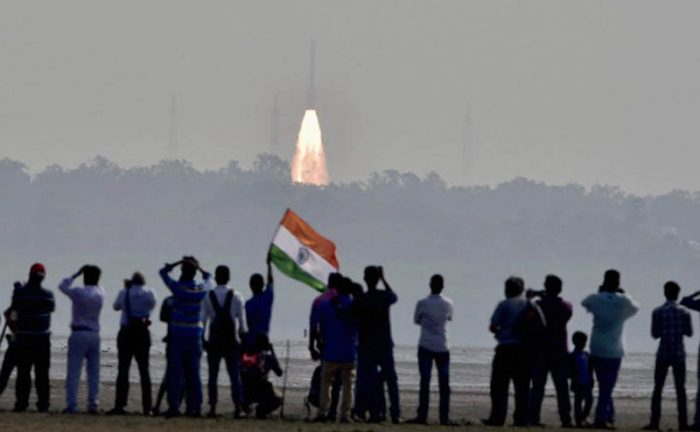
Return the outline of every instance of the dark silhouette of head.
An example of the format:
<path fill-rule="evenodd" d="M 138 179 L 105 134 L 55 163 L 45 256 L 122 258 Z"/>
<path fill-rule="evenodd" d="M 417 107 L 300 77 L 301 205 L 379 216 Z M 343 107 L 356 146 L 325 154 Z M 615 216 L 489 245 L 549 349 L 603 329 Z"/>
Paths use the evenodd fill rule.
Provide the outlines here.
<path fill-rule="evenodd" d="M 352 282 L 351 293 L 352 296 L 356 298 L 360 296 L 364 293 L 364 290 L 362 285 L 358 283 Z"/>
<path fill-rule="evenodd" d="M 43 281 L 45 277 L 46 273 L 45 266 L 40 263 L 34 263 L 30 268 L 28 280 L 28 284 L 33 285 L 40 285 Z"/>
<path fill-rule="evenodd" d="M 215 270 L 215 280 L 218 285 L 225 285 L 229 283 L 230 279 L 230 270 L 228 266 L 223 265 L 219 265 Z"/>
<path fill-rule="evenodd" d="M 258 295 L 262 293 L 264 288 L 264 279 L 262 275 L 258 273 L 256 273 L 250 276 L 249 284 L 250 288 L 254 295 Z"/>
<path fill-rule="evenodd" d="M 350 278 L 346 277 L 343 276 L 339 286 L 338 289 L 338 293 L 341 295 L 351 295 L 353 290 L 354 283 Z"/>
<path fill-rule="evenodd" d="M 601 285 L 600 290 L 604 292 L 617 292 L 620 287 L 620 274 L 617 270 L 611 269 L 605 272 L 603 284 Z"/>
<path fill-rule="evenodd" d="M 263 333 L 259 333 L 256 337 L 253 343 L 253 352 L 257 352 L 256 353 L 269 350 L 271 346 L 268 336 Z"/>
<path fill-rule="evenodd" d="M 505 282 L 505 294 L 506 298 L 513 298 L 522 295 L 524 288 L 524 281 L 521 277 L 511 276 Z"/>
<path fill-rule="evenodd" d="M 95 286 L 99 284 L 101 274 L 101 270 L 98 266 L 92 265 L 86 265 L 83 275 L 84 281 L 85 286 Z"/>
<path fill-rule="evenodd" d="M 573 334 L 572 339 L 572 341 L 576 349 L 580 351 L 585 349 L 587 343 L 588 337 L 585 332 L 577 331 Z"/>
<path fill-rule="evenodd" d="M 181 271 L 180 282 L 188 282 L 193 281 L 196 275 L 197 270 L 198 266 L 198 260 L 193 256 L 187 256 L 183 258 L 181 266 Z"/>
<path fill-rule="evenodd" d="M 676 282 L 672 281 L 667 281 L 664 286 L 664 294 L 667 300 L 672 301 L 677 301 L 681 290 L 681 288 Z"/>
<path fill-rule="evenodd" d="M 342 284 L 342 280 L 343 278 L 341 274 L 336 272 L 334 272 L 329 275 L 328 280 L 328 284 L 327 288 L 329 289 L 333 289 L 338 290 L 341 284 Z"/>
<path fill-rule="evenodd" d="M 558 297 L 562 290 L 562 285 L 563 285 L 562 281 L 558 276 L 550 274 L 546 276 L 544 284 L 545 292 L 548 296 Z"/>
<path fill-rule="evenodd" d="M 135 272 L 132 276 L 131 280 L 131 284 L 133 285 L 144 286 L 146 283 L 145 278 L 143 274 L 139 272 Z"/>
<path fill-rule="evenodd" d="M 379 268 L 376 266 L 367 266 L 364 271 L 364 280 L 367 285 L 369 291 L 377 290 L 376 289 L 379 282 L 380 276 Z"/>
<path fill-rule="evenodd" d="M 444 288 L 444 279 L 442 275 L 438 274 L 434 274 L 431 278 L 429 284 L 431 292 L 431 294 L 436 295 L 437 295 L 441 294 Z"/>

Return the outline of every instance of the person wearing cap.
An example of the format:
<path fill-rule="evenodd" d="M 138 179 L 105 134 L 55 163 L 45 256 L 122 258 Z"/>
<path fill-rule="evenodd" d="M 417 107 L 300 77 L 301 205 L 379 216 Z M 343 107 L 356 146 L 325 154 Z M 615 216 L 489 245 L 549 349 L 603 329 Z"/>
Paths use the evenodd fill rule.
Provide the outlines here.
<path fill-rule="evenodd" d="M 68 341 L 68 353 L 66 387 L 67 408 L 62 412 L 66 414 L 73 414 L 77 412 L 77 397 L 83 360 L 87 362 L 88 393 L 87 398 L 87 411 L 92 414 L 97 413 L 99 402 L 100 336 L 100 328 L 99 319 L 104 299 L 104 291 L 99 285 L 101 271 L 99 267 L 92 265 L 86 265 L 73 275 L 63 280 L 59 286 L 60 291 L 69 297 L 72 303 L 71 334 Z M 75 279 L 82 275 L 84 282 L 84 287 L 77 287 L 73 286 Z"/>
<path fill-rule="evenodd" d="M 31 266 L 27 283 L 16 282 L 8 315 L 12 318 L 8 323 L 15 334 L 16 338 L 12 345 L 17 365 L 16 393 L 15 412 L 22 412 L 28 409 L 31 386 L 31 369 L 34 368 L 35 380 L 37 395 L 37 411 L 42 412 L 47 412 L 50 404 L 50 386 L 49 377 L 50 355 L 50 337 L 51 315 L 55 309 L 55 302 L 53 293 L 41 286 L 46 274 L 45 266 L 39 263 Z"/>
<path fill-rule="evenodd" d="M 625 321 L 637 313 L 639 306 L 620 286 L 620 273 L 615 270 L 607 270 L 604 276 L 604 283 L 599 287 L 599 292 L 588 296 L 582 302 L 582 306 L 593 315 L 593 325 L 590 344 L 591 360 L 598 384 L 599 395 L 596 410 L 594 428 L 599 429 L 610 429 L 614 426 L 615 416 L 612 396 L 617 380 L 624 352 L 623 340 L 622 336 Z"/>
<path fill-rule="evenodd" d="M 203 270 L 196 259 L 190 255 L 177 262 L 165 265 L 160 271 L 161 278 L 173 295 L 172 317 L 168 327 L 168 346 L 167 359 L 168 381 L 168 400 L 169 408 L 165 417 L 174 417 L 180 415 L 181 395 L 184 388 L 186 396 L 186 416 L 201 417 L 202 393 L 200 372 L 201 360 L 203 349 L 202 338 L 203 334 L 202 311 L 202 304 L 208 292 L 212 287 L 211 274 Z M 172 270 L 179 266 L 181 273 L 179 279 L 175 280 L 170 277 Z M 202 273 L 203 283 L 195 280 L 198 271 Z"/>
<path fill-rule="evenodd" d="M 156 304 L 156 299 L 152 290 L 147 287 L 143 274 L 136 272 L 131 279 L 124 280 L 124 288 L 119 293 L 113 305 L 114 311 L 121 311 L 120 329 L 117 338 L 118 360 L 118 371 L 116 389 L 115 407 L 106 414 L 111 415 L 121 415 L 126 414 L 125 408 L 128 402 L 129 380 L 129 373 L 132 357 L 136 361 L 140 375 L 142 395 L 142 413 L 147 416 L 151 414 L 151 380 L 149 370 L 149 359 L 151 343 L 151 337 L 149 329 L 151 322 L 149 318 Z"/>

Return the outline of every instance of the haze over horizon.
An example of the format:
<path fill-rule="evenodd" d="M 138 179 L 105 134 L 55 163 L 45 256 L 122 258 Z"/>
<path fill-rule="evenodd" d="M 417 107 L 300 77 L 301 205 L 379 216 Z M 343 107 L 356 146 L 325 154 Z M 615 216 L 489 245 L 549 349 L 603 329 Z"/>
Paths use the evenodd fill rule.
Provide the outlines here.
<path fill-rule="evenodd" d="M 236 160 L 249 167 L 258 153 L 272 152 L 290 161 L 307 97 L 309 42 L 316 40 L 316 98 L 331 180 L 341 182 L 367 178 L 370 173 L 390 169 L 421 174 L 434 170 L 451 185 L 493 185 L 520 176 L 552 184 L 614 184 L 634 194 L 660 194 L 673 189 L 700 190 L 700 172 L 694 164 L 700 153 L 696 114 L 700 108 L 700 60 L 696 47 L 700 29 L 696 24 L 700 3 L 639 1 L 562 3 L 543 1 L 520 2 L 320 1 L 234 3 L 220 1 L 192 4 L 182 1 L 124 2 L 109 4 L 72 0 L 59 3 L 0 2 L 0 155 L 25 162 L 34 173 L 53 162 L 72 168 L 100 154 L 123 166 L 148 165 L 168 157 L 186 158 L 197 168 L 212 169 Z M 174 132 L 178 148 L 168 150 Z"/>

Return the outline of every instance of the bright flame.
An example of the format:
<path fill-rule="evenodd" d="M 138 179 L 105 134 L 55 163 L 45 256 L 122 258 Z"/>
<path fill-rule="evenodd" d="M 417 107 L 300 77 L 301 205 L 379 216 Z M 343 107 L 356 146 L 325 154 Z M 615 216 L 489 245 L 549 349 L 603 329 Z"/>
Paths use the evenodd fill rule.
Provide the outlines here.
<path fill-rule="evenodd" d="M 306 110 L 301 124 L 296 147 L 296 151 L 291 168 L 291 177 L 293 182 L 298 183 L 311 184 L 319 186 L 324 186 L 328 185 L 329 181 L 327 170 L 320 126 L 316 111 L 312 109 Z"/>

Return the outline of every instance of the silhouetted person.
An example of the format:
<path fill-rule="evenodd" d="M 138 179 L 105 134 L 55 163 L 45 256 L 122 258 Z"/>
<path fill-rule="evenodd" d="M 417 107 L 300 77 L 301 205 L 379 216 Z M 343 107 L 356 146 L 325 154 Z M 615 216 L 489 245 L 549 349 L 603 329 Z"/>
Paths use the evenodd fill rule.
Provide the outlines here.
<path fill-rule="evenodd" d="M 323 345 L 320 330 L 320 305 L 334 298 L 338 294 L 338 289 L 344 278 L 338 273 L 330 273 L 326 290 L 321 294 L 315 298 L 312 304 L 309 321 L 309 349 L 311 358 L 315 361 L 322 360 Z M 339 370 L 333 379 L 331 393 L 331 400 L 326 418 L 332 422 L 336 420 L 337 416 L 337 407 L 339 402 L 341 383 L 341 378 Z M 320 394 L 320 378 L 318 378 L 319 386 L 318 393 Z M 322 372 L 322 362 L 320 367 Z M 319 397 L 319 406 L 320 404 L 320 396 Z"/>
<path fill-rule="evenodd" d="M 697 372 L 698 376 L 698 390 L 697 388 L 695 407 L 696 408 L 695 413 L 694 421 L 692 427 L 693 430 L 700 430 L 700 356 L 698 359 L 698 368 Z M 683 306 L 689 309 L 700 312 L 700 291 L 696 292 L 683 298 L 680 303 Z"/>
<path fill-rule="evenodd" d="M 693 333 L 690 312 L 677 303 L 681 288 L 677 283 L 670 281 L 664 285 L 665 304 L 653 310 L 651 334 L 654 339 L 659 339 L 659 346 L 657 351 L 654 376 L 654 389 L 652 397 L 650 423 L 643 429 L 648 430 L 658 430 L 661 414 L 661 407 L 662 393 L 669 367 L 672 368 L 677 399 L 678 419 L 679 430 L 688 430 L 687 415 L 687 400 L 685 387 L 686 373 L 686 355 L 684 345 L 684 337 L 691 337 Z"/>
<path fill-rule="evenodd" d="M 168 364 L 167 364 L 169 340 L 167 332 L 166 335 L 162 340 L 165 344 L 166 350 L 166 365 L 162 380 L 157 393 L 155 405 L 152 410 L 153 415 L 160 415 L 162 401 L 167 391 L 168 379 Z M 174 297 L 172 296 L 167 297 L 162 301 L 159 316 L 159 320 L 168 326 L 172 319 L 172 312 Z M 185 396 L 183 392 L 181 396 Z"/>
<path fill-rule="evenodd" d="M 599 390 L 594 427 L 599 428 L 611 428 L 614 423 L 614 406 L 612 395 L 618 376 L 624 352 L 622 336 L 625 321 L 637 313 L 639 305 L 620 289 L 620 274 L 615 270 L 608 270 L 605 274 L 603 283 L 598 293 L 590 295 L 582 301 L 582 306 L 593 315 L 593 326 L 590 345 L 591 357 Z"/>
<path fill-rule="evenodd" d="M 520 329 L 521 318 L 528 304 L 523 296 L 524 282 L 520 277 L 510 277 L 505 283 L 505 299 L 498 304 L 492 316 L 490 324 L 490 330 L 495 336 L 498 342 L 492 365 L 492 369 L 490 389 L 492 407 L 490 417 L 482 422 L 488 426 L 504 426 L 508 410 L 508 389 L 512 380 L 515 391 L 515 401 L 514 424 L 518 426 L 526 426 L 527 422 L 529 377 L 527 357 L 522 344 Z"/>
<path fill-rule="evenodd" d="M 242 376 L 244 400 L 245 405 L 249 407 L 254 404 L 256 405 L 255 412 L 256 417 L 260 419 L 266 418 L 270 414 L 282 405 L 282 398 L 277 395 L 272 384 L 268 378 L 269 372 L 273 372 L 279 377 L 284 375 L 273 348 L 265 334 L 259 334 L 255 342 L 246 353 L 243 354 L 243 367 Z"/>
<path fill-rule="evenodd" d="M 77 413 L 77 398 L 83 361 L 88 362 L 86 367 L 88 382 L 87 407 L 89 413 L 96 413 L 99 405 L 100 338 L 100 328 L 99 319 L 104 299 L 104 291 L 99 285 L 101 271 L 99 267 L 92 265 L 85 265 L 72 276 L 63 280 L 59 286 L 60 290 L 70 298 L 72 302 L 71 334 L 68 341 L 68 361 L 67 366 L 66 389 L 67 406 L 63 413 L 72 414 Z M 82 274 L 85 287 L 74 287 L 73 283 Z"/>
<path fill-rule="evenodd" d="M 9 361 L 15 360 L 17 367 L 15 412 L 23 412 L 28 408 L 31 385 L 31 370 L 34 369 L 37 398 L 37 411 L 42 412 L 47 412 L 50 404 L 50 385 L 49 378 L 50 356 L 50 335 L 51 315 L 55 309 L 55 300 L 52 292 L 41 286 L 46 274 L 45 268 L 42 264 L 38 263 L 31 266 L 28 281 L 24 284 L 16 282 L 8 315 L 12 318 L 8 323 L 17 337 L 8 349 L 8 353 L 12 352 Z"/>
<path fill-rule="evenodd" d="M 208 383 L 208 391 L 210 410 L 208 415 L 212 417 L 216 416 L 216 408 L 218 400 L 218 378 L 220 363 L 224 360 L 231 384 L 231 397 L 235 408 L 234 417 L 240 418 L 242 406 L 242 393 L 240 363 L 242 351 L 243 335 L 247 334 L 247 329 L 243 299 L 239 293 L 228 287 L 230 279 L 230 271 L 228 267 L 221 265 L 216 268 L 215 275 L 217 286 L 207 296 L 204 302 L 204 323 L 210 322 L 208 340 L 206 346 L 209 376 Z"/>
<path fill-rule="evenodd" d="M 255 273 L 250 278 L 249 284 L 253 295 L 250 299 L 246 301 L 245 308 L 246 317 L 248 328 L 248 345 L 253 345 L 259 334 L 263 334 L 269 337 L 270 327 L 274 297 L 274 283 L 270 256 L 268 253 L 267 262 L 267 278 L 266 285 L 262 275 Z"/>
<path fill-rule="evenodd" d="M 202 269 L 196 259 L 190 256 L 175 263 L 165 265 L 160 271 L 160 276 L 173 295 L 172 318 L 168 327 L 168 392 L 168 399 L 169 407 L 166 417 L 180 416 L 181 393 L 184 387 L 186 396 L 186 415 L 196 417 L 201 416 L 202 394 L 200 372 L 201 360 L 203 348 L 202 344 L 203 328 L 201 320 L 202 303 L 210 287 L 211 281 L 211 275 Z M 178 265 L 181 271 L 180 278 L 176 281 L 171 278 L 169 274 Z M 198 271 L 202 273 L 203 283 L 196 282 L 195 277 Z"/>
<path fill-rule="evenodd" d="M 587 335 L 582 332 L 578 331 L 573 334 L 572 341 L 575 348 L 570 355 L 570 370 L 571 388 L 574 395 L 574 411 L 576 426 L 579 428 L 584 428 L 590 426 L 587 421 L 589 415 L 592 407 L 593 399 L 593 370 L 589 353 L 585 350 L 588 339 Z"/>
<path fill-rule="evenodd" d="M 0 369 L 0 395 L 2 395 L 6 389 L 12 373 L 17 366 L 17 361 L 16 348 L 14 344 L 16 337 L 14 330 L 14 323 L 10 328 L 11 316 L 12 311 L 9 307 L 4 313 L 6 323 L 11 333 L 6 335 L 7 346 Z M 21 283 L 16 283 L 15 289 L 21 285 Z"/>
<path fill-rule="evenodd" d="M 117 377 L 115 407 L 107 414 L 112 415 L 121 415 L 126 413 L 125 408 L 128 402 L 129 380 L 129 375 L 132 359 L 136 360 L 140 378 L 142 401 L 142 411 L 144 415 L 151 415 L 151 381 L 149 367 L 151 340 L 149 328 L 151 323 L 150 316 L 156 304 L 156 299 L 152 290 L 147 287 L 144 276 L 138 272 L 133 274 L 132 279 L 124 281 L 124 289 L 120 291 L 113 305 L 114 311 L 121 311 L 120 328 L 117 338 L 118 360 L 118 373 Z"/>
<path fill-rule="evenodd" d="M 327 416 L 330 400 L 330 388 L 335 376 L 339 372 L 341 376 L 342 393 L 340 421 L 344 423 L 348 422 L 352 403 L 353 385 L 353 377 L 357 352 L 357 325 L 350 320 L 344 318 L 352 304 L 351 290 L 352 282 L 344 279 L 339 285 L 337 295 L 333 298 L 324 302 L 319 305 L 319 319 L 320 337 L 323 348 L 321 352 L 323 364 L 321 383 L 320 405 L 316 421 L 323 422 L 328 420 Z"/>
<path fill-rule="evenodd" d="M 367 292 L 363 294 L 358 293 L 354 306 L 359 324 L 359 339 L 357 381 L 358 398 L 362 398 L 370 413 L 369 422 L 378 422 L 382 420 L 380 397 L 384 391 L 379 392 L 381 382 L 385 381 L 388 389 L 391 405 L 391 419 L 394 424 L 398 423 L 400 418 L 400 408 L 398 382 L 395 366 L 393 350 L 394 345 L 391 332 L 390 311 L 391 306 L 397 302 L 398 298 L 384 278 L 382 267 L 374 266 L 367 266 L 364 272 L 364 279 L 367 286 Z M 379 290 L 378 285 L 381 280 L 385 290 Z"/>
<path fill-rule="evenodd" d="M 451 423 L 449 414 L 450 408 L 450 391 L 449 376 L 450 356 L 448 336 L 448 323 L 453 317 L 453 307 L 452 300 L 442 295 L 444 288 L 444 279 L 440 274 L 434 274 L 430 280 L 430 295 L 417 302 L 414 314 L 414 323 L 421 327 L 418 351 L 418 362 L 420 377 L 419 403 L 416 417 L 407 423 L 426 424 L 428 417 L 430 389 L 433 362 L 437 369 L 440 399 L 439 406 L 439 420 L 441 424 L 447 425 Z"/>
<path fill-rule="evenodd" d="M 547 275 L 544 284 L 544 293 L 536 302 L 542 314 L 545 323 L 543 344 L 531 354 L 531 370 L 532 387 L 530 395 L 529 421 L 532 426 L 540 425 L 540 415 L 548 373 L 551 374 L 557 395 L 557 401 L 560 420 L 563 427 L 571 427 L 571 410 L 568 386 L 568 339 L 566 326 L 572 315 L 572 305 L 559 297 L 562 290 L 562 280 L 554 275 Z"/>

